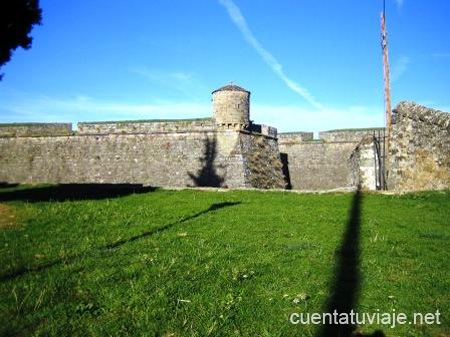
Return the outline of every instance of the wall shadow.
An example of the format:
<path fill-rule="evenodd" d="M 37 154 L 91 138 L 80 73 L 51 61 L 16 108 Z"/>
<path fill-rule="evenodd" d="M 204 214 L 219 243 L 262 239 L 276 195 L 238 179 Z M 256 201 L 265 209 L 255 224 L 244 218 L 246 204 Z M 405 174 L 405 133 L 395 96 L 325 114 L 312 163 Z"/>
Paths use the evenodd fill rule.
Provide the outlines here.
<path fill-rule="evenodd" d="M 20 184 L 14 183 L 0 182 L 0 189 L 3 188 L 11 188 L 16 187 Z"/>
<path fill-rule="evenodd" d="M 199 159 L 202 166 L 196 175 L 189 172 L 188 173 L 189 176 L 193 181 L 196 187 L 221 187 L 224 181 L 224 178 L 219 176 L 216 171 L 215 167 L 214 162 L 217 156 L 217 140 L 215 135 L 211 141 L 208 137 L 204 141 L 204 149 L 203 156 Z"/>
<path fill-rule="evenodd" d="M 41 264 L 37 266 L 19 268 L 0 276 L 0 282 L 11 280 L 31 272 L 37 272 L 43 270 L 45 270 L 58 264 L 66 263 L 70 263 L 79 258 L 88 256 L 92 257 L 99 251 L 103 251 L 106 249 L 110 250 L 111 249 L 117 248 L 123 245 L 155 234 L 169 229 L 178 224 L 184 223 L 212 211 L 218 210 L 223 208 L 237 205 L 242 202 L 224 202 L 220 203 L 212 204 L 208 209 L 204 210 L 180 220 L 154 229 L 129 238 L 105 245 L 105 246 L 98 247 L 89 254 L 80 255 L 74 254 L 61 259 L 56 260 Z"/>
<path fill-rule="evenodd" d="M 282 164 L 282 171 L 284 179 L 286 186 L 285 188 L 289 190 L 293 189 L 292 188 L 290 176 L 289 167 L 288 154 L 286 153 L 280 153 L 280 160 Z"/>
<path fill-rule="evenodd" d="M 0 202 L 9 201 L 17 201 L 38 202 L 55 201 L 78 200 L 96 200 L 108 198 L 113 198 L 125 196 L 132 194 L 136 194 L 152 192 L 156 190 L 156 187 L 144 186 L 141 184 L 60 184 L 56 185 L 39 187 L 40 186 L 22 190 L 9 191 L 0 193 Z"/>
<path fill-rule="evenodd" d="M 345 313 L 350 314 L 351 310 L 355 312 L 359 294 L 361 280 L 360 263 L 360 248 L 361 214 L 362 193 L 359 186 L 353 197 L 348 221 L 341 245 L 338 251 L 338 261 L 334 271 L 335 278 L 332 290 L 332 294 L 325 312 L 333 314 L 336 309 L 337 314 Z M 385 336 L 382 331 L 376 331 L 372 334 L 361 334 L 356 332 L 356 326 L 349 324 L 325 324 L 319 333 L 320 337 L 347 336 L 374 336 L 378 337 Z"/>

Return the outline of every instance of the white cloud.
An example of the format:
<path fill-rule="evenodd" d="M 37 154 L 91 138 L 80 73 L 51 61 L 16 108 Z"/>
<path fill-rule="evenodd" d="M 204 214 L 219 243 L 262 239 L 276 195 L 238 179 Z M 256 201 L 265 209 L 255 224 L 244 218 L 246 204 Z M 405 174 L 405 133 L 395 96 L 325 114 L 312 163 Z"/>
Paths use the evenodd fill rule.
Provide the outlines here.
<path fill-rule="evenodd" d="M 384 109 L 382 105 L 373 107 L 355 106 L 339 108 L 324 108 L 320 113 L 301 106 L 280 106 L 258 105 L 257 104 L 252 107 L 252 118 L 258 123 L 267 124 L 276 127 L 279 132 L 304 131 L 315 132 L 336 129 L 380 127 L 384 126 Z"/>
<path fill-rule="evenodd" d="M 75 124 L 81 121 L 118 120 L 149 119 L 172 119 L 209 117 L 212 113 L 211 105 L 207 104 L 188 102 L 172 102 L 162 101 L 150 104 L 132 104 L 121 102 L 113 102 L 103 101 L 80 95 L 74 98 L 64 99 L 59 99 L 43 96 L 36 98 L 28 99 L 24 98 L 8 104 L 3 107 L 6 114 L 0 114 L 0 123 L 21 122 L 71 122 Z"/>
<path fill-rule="evenodd" d="M 200 97 L 198 93 L 207 92 L 209 91 L 202 83 L 196 74 L 190 72 L 180 71 L 168 71 L 157 69 L 153 69 L 143 66 L 135 67 L 129 69 L 132 73 L 136 74 L 148 80 L 153 83 L 166 88 L 173 89 L 191 99 L 196 99 Z"/>
<path fill-rule="evenodd" d="M 408 57 L 403 55 L 399 57 L 399 58 L 393 65 L 392 70 L 391 79 L 393 82 L 398 80 L 408 69 L 409 63 L 410 65 L 411 59 Z"/>
<path fill-rule="evenodd" d="M 270 52 L 263 48 L 260 42 L 255 37 L 249 28 L 245 19 L 239 9 L 232 0 L 219 0 L 220 3 L 226 8 L 231 19 L 238 28 L 244 37 L 246 41 L 250 44 L 277 75 L 290 89 L 301 96 L 317 109 L 322 110 L 323 108 L 322 104 L 305 88 L 288 77 L 283 70 L 282 66 Z"/>
<path fill-rule="evenodd" d="M 398 7 L 401 8 L 403 6 L 404 0 L 395 0 L 397 4 Z"/>
<path fill-rule="evenodd" d="M 450 58 L 450 53 L 435 53 L 434 52 L 433 57 L 440 58 Z"/>

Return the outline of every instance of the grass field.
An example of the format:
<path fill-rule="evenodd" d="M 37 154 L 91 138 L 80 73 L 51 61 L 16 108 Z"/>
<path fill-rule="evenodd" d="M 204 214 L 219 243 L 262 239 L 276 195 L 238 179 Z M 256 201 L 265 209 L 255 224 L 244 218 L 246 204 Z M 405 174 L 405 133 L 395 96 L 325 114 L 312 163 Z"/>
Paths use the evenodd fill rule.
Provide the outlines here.
<path fill-rule="evenodd" d="M 140 190 L 135 193 L 102 192 L 95 188 L 84 190 L 68 187 L 2 187 L 0 192 L 0 335 L 67 335 L 194 336 L 313 336 L 332 333 L 321 325 L 293 325 L 288 322 L 290 313 L 321 313 L 335 307 L 369 313 L 388 312 L 404 313 L 410 318 L 415 313 L 434 313 L 439 310 L 441 324 L 404 324 L 391 328 L 387 325 L 367 323 L 353 328 L 369 335 L 378 329 L 387 336 L 450 336 L 450 192 L 430 192 L 398 196 L 373 194 L 301 194 L 278 192 L 240 191 L 218 192 L 193 190 Z"/>

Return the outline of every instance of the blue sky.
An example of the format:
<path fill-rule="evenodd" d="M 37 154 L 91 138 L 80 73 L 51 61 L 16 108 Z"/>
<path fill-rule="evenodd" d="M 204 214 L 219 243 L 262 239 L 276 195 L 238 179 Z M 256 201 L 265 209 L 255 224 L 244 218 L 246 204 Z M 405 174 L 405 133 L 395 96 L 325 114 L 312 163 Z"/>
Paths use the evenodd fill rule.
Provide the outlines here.
<path fill-rule="evenodd" d="M 65 1 L 41 0 L 44 24 L 32 30 L 33 46 L 29 51 L 16 50 L 10 62 L 0 70 L 6 74 L 0 84 L 0 122 L 70 122 L 103 120 L 195 118 L 211 116 L 211 92 L 231 81 L 251 91 L 251 120 L 274 126 L 281 131 L 315 131 L 342 128 L 384 126 L 384 108 L 382 60 L 380 42 L 380 14 L 383 0 L 202 0 L 137 0 L 121 1 L 93 0 Z M 450 0 L 386 0 L 393 105 L 403 100 L 409 100 L 450 112 L 450 98 L 448 87 L 450 80 Z"/>

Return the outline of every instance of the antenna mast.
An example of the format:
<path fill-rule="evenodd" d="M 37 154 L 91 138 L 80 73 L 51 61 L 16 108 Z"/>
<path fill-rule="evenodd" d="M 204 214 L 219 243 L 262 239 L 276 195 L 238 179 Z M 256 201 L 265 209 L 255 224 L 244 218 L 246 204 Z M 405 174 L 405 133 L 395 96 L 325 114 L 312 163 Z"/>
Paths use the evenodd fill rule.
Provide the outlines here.
<path fill-rule="evenodd" d="M 388 173 L 389 155 L 389 143 L 390 139 L 391 119 L 391 104 L 390 81 L 389 71 L 388 48 L 387 42 L 386 23 L 386 13 L 385 0 L 383 0 L 383 11 L 381 14 L 381 29 L 383 58 L 385 90 L 385 107 L 386 119 L 385 154 L 385 172 Z"/>

